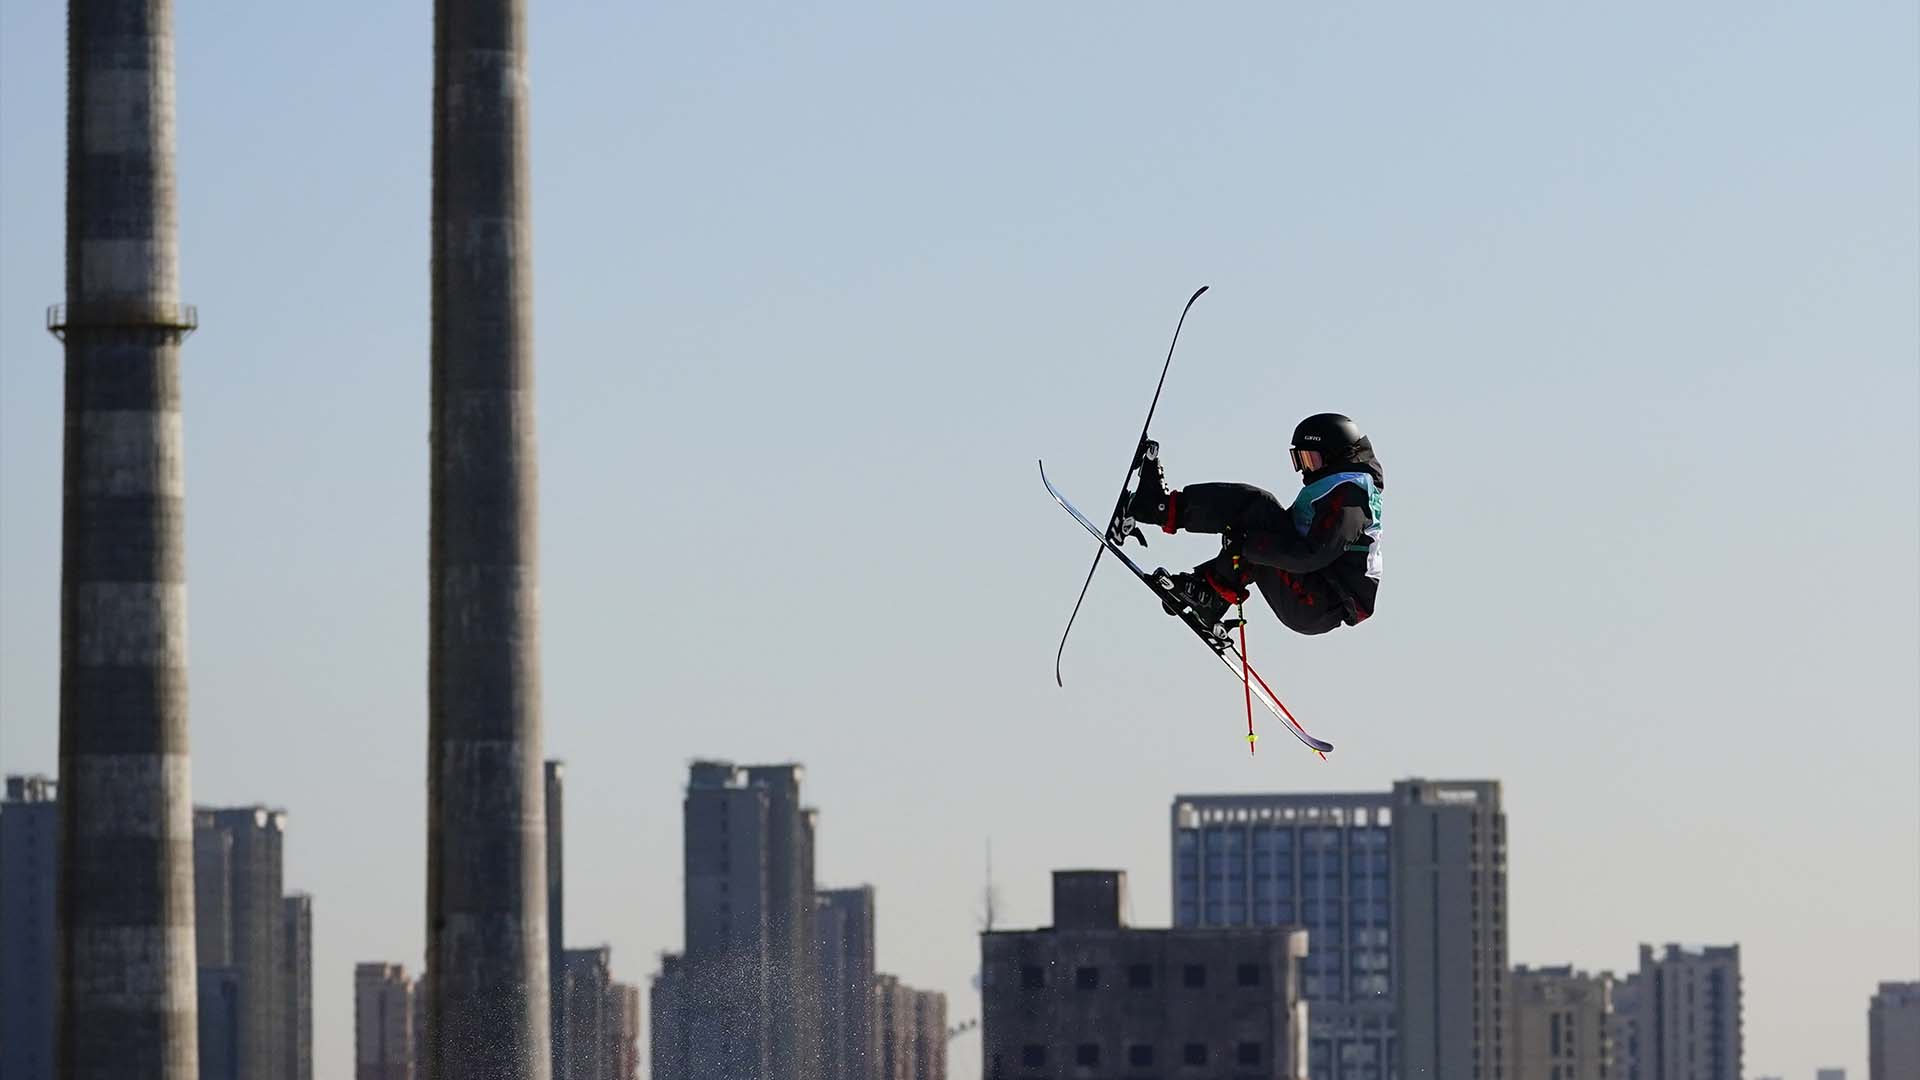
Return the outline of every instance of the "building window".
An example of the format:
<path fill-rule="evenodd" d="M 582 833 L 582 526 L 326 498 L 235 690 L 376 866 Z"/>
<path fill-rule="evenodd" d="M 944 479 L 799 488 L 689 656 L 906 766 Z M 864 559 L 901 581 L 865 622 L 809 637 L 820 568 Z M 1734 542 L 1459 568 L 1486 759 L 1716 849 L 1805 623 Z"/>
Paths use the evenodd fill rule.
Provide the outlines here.
<path fill-rule="evenodd" d="M 1046 1051 L 1044 1045 L 1036 1044 L 1027 1044 L 1022 1047 L 1021 1060 L 1024 1067 L 1044 1067 L 1046 1063 Z"/>
<path fill-rule="evenodd" d="M 1134 1044 L 1128 1048 L 1128 1065 L 1136 1067 L 1153 1066 L 1155 1055 L 1154 1046 L 1147 1044 Z"/>
<path fill-rule="evenodd" d="M 1026 989 L 1039 989 L 1045 987 L 1045 973 L 1042 967 L 1035 965 L 1026 965 L 1021 968 L 1021 986 Z"/>
<path fill-rule="evenodd" d="M 1241 964 L 1237 966 L 1236 977 L 1237 985 L 1241 987 L 1256 987 L 1261 984 L 1259 964 Z"/>
<path fill-rule="evenodd" d="M 1259 1065 L 1261 1061 L 1261 1044 L 1254 1042 L 1242 1042 L 1237 1044 L 1236 1051 L 1236 1063 L 1240 1065 Z"/>
<path fill-rule="evenodd" d="M 1128 987 L 1136 989 L 1152 988 L 1153 983 L 1151 966 L 1147 964 L 1131 964 L 1127 970 Z"/>
<path fill-rule="evenodd" d="M 1208 1061 L 1208 1055 L 1206 1045 L 1199 1043 L 1186 1043 L 1183 1049 L 1183 1063 L 1189 1065 L 1206 1065 Z"/>
<path fill-rule="evenodd" d="M 1204 965 L 1187 964 L 1183 969 L 1183 986 L 1187 988 L 1203 988 L 1206 984 L 1206 974 Z"/>
<path fill-rule="evenodd" d="M 1096 1044 L 1086 1043 L 1076 1045 L 1075 1062 L 1077 1066 L 1098 1066 L 1100 1062 L 1100 1047 Z"/>
<path fill-rule="evenodd" d="M 1097 989 L 1100 983 L 1098 967 L 1083 966 L 1076 968 L 1076 985 L 1079 989 L 1086 990 Z"/>

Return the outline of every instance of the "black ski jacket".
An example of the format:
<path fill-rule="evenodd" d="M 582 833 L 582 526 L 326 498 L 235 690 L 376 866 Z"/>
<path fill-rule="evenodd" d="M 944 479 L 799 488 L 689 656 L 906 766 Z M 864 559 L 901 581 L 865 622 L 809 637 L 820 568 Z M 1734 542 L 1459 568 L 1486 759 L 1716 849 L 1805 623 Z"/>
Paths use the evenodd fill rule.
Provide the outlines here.
<path fill-rule="evenodd" d="M 1364 494 L 1352 484 L 1340 484 L 1320 499 L 1307 535 L 1303 537 L 1290 527 L 1278 530 L 1250 532 L 1240 539 L 1240 555 L 1246 563 L 1295 575 L 1319 574 L 1356 607 L 1356 621 L 1373 613 L 1379 583 L 1368 575 L 1369 552 L 1348 550 L 1351 546 L 1365 542 L 1370 515 Z"/>
<path fill-rule="evenodd" d="M 1303 537 L 1288 514 L 1284 523 L 1272 520 L 1269 514 L 1243 513 L 1237 522 L 1239 554 L 1245 563 L 1295 576 L 1317 575 L 1352 606 L 1355 622 L 1372 614 L 1380 582 L 1369 574 L 1370 551 L 1349 549 L 1367 541 L 1367 531 L 1372 522 L 1372 510 L 1364 493 L 1356 485 L 1341 483 L 1325 493 L 1315 505 L 1313 517 Z M 1371 475 L 1376 491 L 1385 492 L 1384 468 L 1374 456 L 1370 442 L 1363 438 L 1346 461 L 1331 463 L 1302 477 L 1303 489 L 1325 478 L 1342 472 L 1365 471 Z"/>
<path fill-rule="evenodd" d="M 1351 608 L 1350 621 L 1358 622 L 1373 613 L 1379 582 L 1369 575 L 1370 550 L 1347 550 L 1367 541 L 1372 510 L 1364 493 L 1354 484 L 1341 483 L 1324 493 L 1313 508 L 1315 514 L 1302 535 L 1289 508 L 1268 491 L 1238 482 L 1193 484 L 1175 493 L 1167 529 L 1222 534 L 1227 545 L 1220 556 L 1201 567 L 1211 574 L 1230 574 L 1232 556 L 1238 554 L 1246 569 L 1321 582 Z M 1302 476 L 1304 488 L 1339 472 L 1365 471 L 1372 476 L 1375 490 L 1384 493 L 1384 470 L 1363 438 L 1346 459 Z"/>

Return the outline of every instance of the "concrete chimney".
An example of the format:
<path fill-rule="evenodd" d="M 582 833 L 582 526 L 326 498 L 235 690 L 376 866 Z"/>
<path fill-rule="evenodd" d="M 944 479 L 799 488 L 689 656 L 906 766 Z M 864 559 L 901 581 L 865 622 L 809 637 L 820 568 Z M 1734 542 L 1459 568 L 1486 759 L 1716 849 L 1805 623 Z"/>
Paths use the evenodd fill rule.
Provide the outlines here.
<path fill-rule="evenodd" d="M 170 0 L 73 0 L 69 9 L 66 301 L 49 312 L 48 327 L 65 345 L 65 396 L 60 726 L 61 858 L 57 1074 L 64 1078 L 195 1080 L 198 1073 L 192 817 L 188 733 L 184 512 L 179 347 L 197 320 L 179 301 L 175 206 L 173 41 Z"/>
<path fill-rule="evenodd" d="M 431 472 L 427 996 L 423 1076 L 430 1080 L 548 1080 L 551 1068 L 544 801 L 540 704 L 529 192 L 525 149 L 528 111 L 524 5 L 520 0 L 437 0 L 435 5 L 431 289 Z"/>

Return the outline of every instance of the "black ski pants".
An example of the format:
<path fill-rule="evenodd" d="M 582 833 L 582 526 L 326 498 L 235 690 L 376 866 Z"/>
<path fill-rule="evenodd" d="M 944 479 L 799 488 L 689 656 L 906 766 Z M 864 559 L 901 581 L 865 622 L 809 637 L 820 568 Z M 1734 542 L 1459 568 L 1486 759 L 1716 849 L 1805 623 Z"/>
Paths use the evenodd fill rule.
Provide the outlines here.
<path fill-rule="evenodd" d="M 1181 488 L 1178 497 L 1179 528 L 1189 532 L 1218 534 L 1230 531 L 1241 537 L 1264 534 L 1291 537 L 1296 535 L 1290 512 L 1272 493 L 1251 485 L 1232 483 L 1199 483 Z M 1292 573 L 1242 559 L 1241 568 L 1283 624 L 1302 635 L 1320 635 L 1346 624 L 1350 609 L 1345 595 L 1324 572 Z"/>

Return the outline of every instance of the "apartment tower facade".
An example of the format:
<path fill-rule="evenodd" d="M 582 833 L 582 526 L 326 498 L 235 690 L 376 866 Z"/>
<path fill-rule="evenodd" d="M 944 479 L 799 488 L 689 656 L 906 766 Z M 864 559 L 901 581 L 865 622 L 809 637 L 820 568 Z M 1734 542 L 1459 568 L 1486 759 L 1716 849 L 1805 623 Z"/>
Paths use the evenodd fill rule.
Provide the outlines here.
<path fill-rule="evenodd" d="M 1626 1080 L 1740 1080 L 1743 1074 L 1742 986 L 1739 945 L 1710 946 L 1696 950 L 1672 943 L 1660 948 L 1644 944 L 1639 947 L 1639 967 L 1615 993 L 1616 1074 Z"/>
<path fill-rule="evenodd" d="M 1920 981 L 1880 983 L 1870 1003 L 1868 1014 L 1869 1038 L 1869 1080 L 1897 1080 L 1902 1077 L 1920 1077 Z"/>
<path fill-rule="evenodd" d="M 376 962 L 355 965 L 354 1080 L 416 1080 L 416 983 L 402 965 Z"/>
<path fill-rule="evenodd" d="M 1611 974 L 1592 975 L 1575 971 L 1569 966 L 1531 968 L 1523 965 L 1511 971 L 1508 992 L 1512 1007 L 1510 1035 L 1515 1076 L 1545 1080 L 1612 1080 L 1614 1073 L 1610 1019 L 1613 1008 Z"/>
<path fill-rule="evenodd" d="M 237 1075 L 250 1078 L 285 1077 L 289 1061 L 286 919 L 283 877 L 286 813 L 262 805 L 231 808 L 196 808 L 194 815 L 194 869 L 198 965 L 202 969 L 231 969 L 237 1010 L 233 1036 L 233 1054 Z M 227 989 L 216 980 L 202 989 L 221 1001 Z M 215 1023 L 208 1030 L 224 1030 L 224 1024 Z"/>
<path fill-rule="evenodd" d="M 59 811 L 57 782 L 45 776 L 7 776 L 4 800 L 0 800 L 0 1076 L 12 1080 L 51 1080 L 54 1074 L 56 979 L 55 973 L 59 858 Z"/>
<path fill-rule="evenodd" d="M 1393 789 L 1391 846 L 1394 996 L 1398 1025 L 1398 1076 L 1441 1076 L 1463 1080 L 1502 1080 L 1509 1075 L 1506 985 L 1507 981 L 1506 830 L 1498 781 L 1433 781 L 1414 779 L 1397 782 Z"/>

